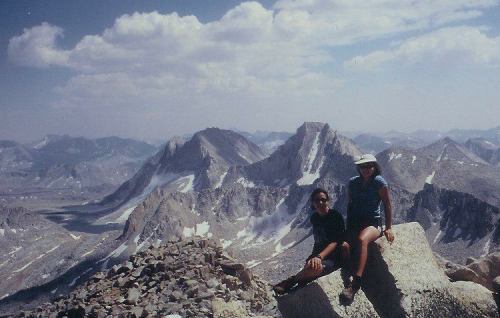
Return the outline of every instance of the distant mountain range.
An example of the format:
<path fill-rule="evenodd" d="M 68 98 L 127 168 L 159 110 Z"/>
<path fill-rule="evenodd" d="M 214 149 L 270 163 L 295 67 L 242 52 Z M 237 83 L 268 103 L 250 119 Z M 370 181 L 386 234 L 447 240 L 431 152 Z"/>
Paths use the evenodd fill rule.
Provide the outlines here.
<path fill-rule="evenodd" d="M 395 131 L 384 133 L 375 134 L 365 133 L 357 134 L 352 132 L 350 135 L 356 143 L 364 152 L 377 153 L 386 149 L 392 146 L 400 146 L 415 149 L 423 147 L 446 137 L 450 138 L 459 143 L 465 144 L 469 140 L 476 139 L 480 139 L 498 146 L 500 143 L 500 126 L 485 130 L 472 130 L 456 129 L 445 132 L 434 131 L 430 130 L 420 130 L 410 133 L 403 133 Z"/>
<path fill-rule="evenodd" d="M 143 142 L 115 137 L 108 137 L 93 140 L 81 137 L 75 137 L 50 135 L 37 142 L 23 145 L 12 141 L 0 141 L 0 192 L 3 198 L 18 199 L 34 199 L 44 197 L 50 200 L 52 196 L 68 197 L 80 198 L 101 196 L 114 189 L 133 175 L 147 158 L 155 152 L 156 148 Z"/>

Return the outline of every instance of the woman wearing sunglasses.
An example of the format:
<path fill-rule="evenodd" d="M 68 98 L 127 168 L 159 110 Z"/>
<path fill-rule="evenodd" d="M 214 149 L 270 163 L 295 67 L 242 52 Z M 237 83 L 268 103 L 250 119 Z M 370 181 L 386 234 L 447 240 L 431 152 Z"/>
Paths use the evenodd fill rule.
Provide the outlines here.
<path fill-rule="evenodd" d="M 387 183 L 381 175 L 381 171 L 375 157 L 370 154 L 364 154 L 360 159 L 355 162 L 359 175 L 351 178 L 348 185 L 347 226 L 347 238 L 352 248 L 356 248 L 357 252 L 357 263 L 353 270 L 353 277 L 351 282 L 343 291 L 341 295 L 346 301 L 351 302 L 356 292 L 360 289 L 361 281 L 365 268 L 368 256 L 368 245 L 380 237 L 383 233 L 388 241 L 392 244 L 394 237 L 391 229 L 392 225 L 392 210 Z M 381 226 L 381 216 L 380 203 L 383 203 L 385 215 L 385 229 L 382 233 Z"/>
<path fill-rule="evenodd" d="M 321 276 L 328 274 L 347 262 L 349 255 L 349 245 L 344 241 L 345 233 L 345 227 L 343 218 L 339 212 L 329 207 L 329 195 L 325 190 L 318 188 L 313 191 L 310 198 L 314 212 L 309 219 L 312 224 L 314 240 L 313 251 L 306 261 L 304 268 L 297 274 L 272 287 L 276 294 L 283 294 L 291 290 L 296 284 L 303 285 Z"/>

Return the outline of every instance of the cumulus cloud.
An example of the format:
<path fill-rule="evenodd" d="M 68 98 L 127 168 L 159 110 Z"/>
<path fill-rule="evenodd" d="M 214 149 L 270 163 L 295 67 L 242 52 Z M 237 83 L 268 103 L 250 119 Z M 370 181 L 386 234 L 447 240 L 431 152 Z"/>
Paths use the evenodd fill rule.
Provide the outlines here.
<path fill-rule="evenodd" d="M 67 66 L 68 52 L 61 50 L 56 47 L 56 42 L 57 38 L 63 36 L 63 30 L 59 27 L 50 25 L 46 22 L 29 29 L 25 29 L 23 33 L 10 39 L 8 46 L 8 56 L 11 61 L 23 65 L 37 67 L 47 67 L 51 65 L 56 65 Z"/>
<path fill-rule="evenodd" d="M 376 68 L 385 63 L 394 62 L 412 64 L 423 62 L 429 63 L 436 62 L 440 62 L 467 64 L 478 64 L 500 66 L 500 37 L 488 37 L 485 28 L 463 26 L 459 27 L 445 28 L 421 36 L 408 39 L 398 45 L 394 49 L 388 50 L 379 50 L 363 56 L 357 56 L 346 62 L 345 67 L 364 70 L 371 70 Z"/>
<path fill-rule="evenodd" d="M 203 23 L 194 16 L 180 16 L 176 13 L 164 14 L 156 12 L 127 14 L 117 18 L 114 23 L 100 34 L 84 36 L 74 47 L 65 50 L 57 47 L 57 39 L 63 36 L 63 29 L 46 23 L 26 30 L 9 41 L 8 51 L 10 60 L 21 65 L 38 67 L 61 66 L 74 70 L 77 75 L 55 89 L 61 99 L 55 104 L 59 108 L 90 108 L 114 110 L 137 109 L 152 112 L 168 108 L 169 113 L 198 115 L 201 106 L 212 107 L 221 113 L 228 110 L 242 111 L 257 100 L 262 106 L 285 109 L 287 102 L 294 98 L 296 104 L 321 95 L 326 104 L 334 89 L 342 83 L 331 70 L 335 61 L 335 47 L 355 44 L 366 40 L 386 38 L 412 30 L 428 31 L 447 23 L 475 18 L 486 8 L 498 4 L 496 0 L 413 1 L 407 0 L 368 1 L 354 0 L 279 0 L 272 9 L 267 9 L 257 2 L 244 2 L 230 10 L 219 20 Z M 358 64 L 373 66 L 398 58 L 423 56 L 429 52 L 418 49 L 418 41 L 431 48 L 432 37 L 439 37 L 439 31 L 421 39 L 414 39 L 394 50 L 382 51 L 357 58 Z M 467 46 L 479 45 L 485 50 L 480 57 L 478 49 L 461 49 L 475 58 L 490 63 L 496 60 L 494 56 L 496 39 L 489 39 L 480 31 L 475 34 L 471 28 Z M 444 30 L 441 36 L 449 39 L 448 52 L 459 45 Z M 353 59 L 347 66 L 356 64 Z"/>

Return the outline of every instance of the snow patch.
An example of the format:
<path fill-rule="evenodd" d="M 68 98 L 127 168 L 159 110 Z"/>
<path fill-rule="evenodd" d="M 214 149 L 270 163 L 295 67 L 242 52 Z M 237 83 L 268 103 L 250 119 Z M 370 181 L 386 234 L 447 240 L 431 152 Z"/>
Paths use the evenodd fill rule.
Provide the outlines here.
<path fill-rule="evenodd" d="M 280 254 L 284 251 L 288 249 L 294 245 L 295 243 L 295 241 L 292 242 L 284 246 L 283 246 L 280 241 L 275 247 L 275 253 L 272 254 L 272 257 L 274 257 Z"/>
<path fill-rule="evenodd" d="M 252 163 L 252 161 L 242 154 L 243 153 L 238 152 L 238 155 L 248 163 Z"/>
<path fill-rule="evenodd" d="M 297 185 L 309 185 L 313 183 L 317 179 L 320 177 L 320 171 L 324 163 L 324 156 L 322 156 L 321 161 L 316 170 L 313 172 L 313 164 L 317 156 L 319 150 L 320 144 L 320 131 L 315 136 L 312 147 L 308 155 L 303 172 L 302 173 L 302 177 L 296 181 Z"/>
<path fill-rule="evenodd" d="M 96 249 L 93 249 L 81 255 L 82 258 L 93 253 L 95 250 Z"/>
<path fill-rule="evenodd" d="M 144 240 L 143 241 L 142 243 L 138 245 L 135 251 L 136 252 L 142 249 L 149 241 L 156 232 L 159 226 L 158 224 L 153 230 L 149 236 Z M 139 238 L 139 234 L 136 238 L 137 239 Z M 137 243 L 138 241 L 133 240 Z"/>
<path fill-rule="evenodd" d="M 34 261 L 34 260 L 28 263 L 24 266 L 18 269 L 13 271 L 13 273 L 17 273 L 22 271 L 31 265 Z"/>
<path fill-rule="evenodd" d="M 425 183 L 430 184 L 432 184 L 432 180 L 435 175 L 435 171 L 433 171 L 431 175 L 430 175 L 426 178 Z"/>
<path fill-rule="evenodd" d="M 207 234 L 209 230 L 210 226 L 207 221 L 203 221 L 205 222 L 196 225 L 196 235 L 201 236 L 203 236 Z"/>
<path fill-rule="evenodd" d="M 442 233 L 442 232 L 440 229 L 439 231 L 435 237 L 432 244 L 435 245 L 433 244 L 437 244 L 436 243 L 440 237 Z"/>
<path fill-rule="evenodd" d="M 415 161 L 416 160 L 416 156 L 414 154 L 412 157 L 412 163 L 411 161 L 412 165 Z"/>
<path fill-rule="evenodd" d="M 10 259 L 6 259 L 4 262 L 0 263 L 0 267 L 3 267 L 9 260 Z"/>
<path fill-rule="evenodd" d="M 194 174 L 192 174 L 178 179 L 177 181 L 181 183 L 178 188 L 180 192 L 185 193 L 190 192 L 188 191 L 193 191 L 194 189 L 193 185 L 195 177 Z"/>
<path fill-rule="evenodd" d="M 17 252 L 22 249 L 22 246 L 18 246 L 20 247 L 14 247 L 14 250 L 8 253 L 8 255 L 11 255 Z"/>
<path fill-rule="evenodd" d="M 392 161 L 394 159 L 399 159 L 403 156 L 402 155 L 401 153 L 397 154 L 393 152 L 392 151 L 389 155 L 389 161 Z"/>
<path fill-rule="evenodd" d="M 117 223 L 123 223 L 127 221 L 130 215 L 137 206 L 138 205 L 135 205 L 126 209 L 125 210 L 115 221 Z"/>
<path fill-rule="evenodd" d="M 53 248 L 44 253 L 43 253 L 36 258 L 35 260 L 43 258 L 45 255 L 52 252 L 58 248 L 59 248 L 60 245 L 58 245 Z"/>
<path fill-rule="evenodd" d="M 223 249 L 225 249 L 231 245 L 234 242 L 230 240 L 220 239 L 220 241 L 222 245 Z"/>
<path fill-rule="evenodd" d="M 248 268 L 252 268 L 262 263 L 262 261 L 254 260 L 252 260 L 246 263 L 246 264 Z"/>
<path fill-rule="evenodd" d="M 214 184 L 214 188 L 220 188 L 222 186 L 224 178 L 225 178 L 228 172 L 227 171 L 221 175 L 219 180 L 215 186 Z"/>
<path fill-rule="evenodd" d="M 0 229 L 0 236 L 3 236 L 1 237 L 5 236 L 5 230 L 4 229 Z"/>
<path fill-rule="evenodd" d="M 195 227 L 190 228 L 188 227 L 184 227 L 182 233 L 185 238 L 187 238 L 193 236 L 195 232 Z"/>
<path fill-rule="evenodd" d="M 489 252 L 491 244 L 491 239 L 492 238 L 488 239 L 483 248 L 483 253 L 481 254 L 481 258 L 482 257 L 486 256 Z"/>
<path fill-rule="evenodd" d="M 193 204 L 191 208 L 191 213 L 196 214 L 194 215 L 200 216 L 200 214 L 197 210 L 196 212 L 196 205 L 193 201 Z"/>
<path fill-rule="evenodd" d="M 206 221 L 205 220 L 204 222 L 195 225 L 195 227 L 189 228 L 188 227 L 184 227 L 183 232 L 184 237 L 188 238 L 189 237 L 196 235 L 197 236 L 205 236 L 210 238 L 212 235 L 212 233 L 209 233 L 210 224 Z"/>
<path fill-rule="evenodd" d="M 49 277 L 51 276 L 48 274 L 44 274 L 40 277 L 43 279 L 45 279 Z"/>
<path fill-rule="evenodd" d="M 446 143 L 443 147 L 442 151 L 438 157 L 437 156 L 436 162 L 442 161 L 441 160 L 443 155 L 445 151 L 447 146 L 449 145 L 447 144 Z"/>
<path fill-rule="evenodd" d="M 17 230 L 15 229 L 11 229 L 11 233 L 12 232 L 16 234 L 17 234 Z"/>
<path fill-rule="evenodd" d="M 254 188 L 255 186 L 255 184 L 251 181 L 248 180 L 243 177 L 240 177 L 236 182 L 241 184 L 245 187 L 250 188 Z"/>
<path fill-rule="evenodd" d="M 56 294 L 55 293 L 57 290 L 57 288 L 49 292 L 52 294 Z"/>
<path fill-rule="evenodd" d="M 75 285 L 76 281 L 84 275 L 91 271 L 93 269 L 92 267 L 90 268 L 85 271 L 80 275 L 74 278 L 68 285 L 70 287 L 74 285 Z"/>
<path fill-rule="evenodd" d="M 45 138 L 43 138 L 40 142 L 33 146 L 33 148 L 37 149 L 38 150 L 42 148 L 43 147 L 48 144 L 49 140 L 46 136 Z"/>
<path fill-rule="evenodd" d="M 80 236 L 73 235 L 75 234 L 70 233 L 70 235 L 74 240 L 78 240 L 81 238 L 81 234 Z"/>
<path fill-rule="evenodd" d="M 283 239 L 290 231 L 295 220 L 296 214 L 289 214 L 288 208 L 285 203 L 285 197 L 277 203 L 274 213 L 258 218 L 250 217 L 249 225 L 237 233 L 237 238 L 242 240 L 242 244 L 247 244 L 246 248 L 257 245 L 265 244 L 271 242 L 276 243 Z M 305 194 L 298 206 L 299 210 L 307 200 L 309 196 Z"/>
<path fill-rule="evenodd" d="M 0 297 L 0 300 L 5 298 L 9 296 L 11 294 L 8 293 L 6 294 L 4 294 L 4 295 Z"/>
<path fill-rule="evenodd" d="M 150 182 L 143 192 L 139 197 L 144 197 L 151 193 L 155 188 L 163 186 L 179 178 L 179 174 L 173 173 L 168 172 L 168 173 L 161 175 L 156 175 L 156 174 L 152 177 Z"/>
<path fill-rule="evenodd" d="M 108 262 L 111 257 L 115 258 L 121 255 L 128 247 L 126 244 L 126 242 L 124 242 L 117 248 L 109 254 L 104 258 L 97 263 L 104 262 L 104 263 L 102 266 L 102 270 L 105 270 L 107 267 Z"/>

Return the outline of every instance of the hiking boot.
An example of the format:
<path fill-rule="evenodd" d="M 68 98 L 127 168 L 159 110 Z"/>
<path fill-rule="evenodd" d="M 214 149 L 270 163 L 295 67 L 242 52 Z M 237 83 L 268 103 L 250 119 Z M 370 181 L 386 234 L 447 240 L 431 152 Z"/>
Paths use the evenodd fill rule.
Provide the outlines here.
<path fill-rule="evenodd" d="M 342 300 L 347 303 L 352 303 L 353 299 L 354 301 L 354 296 L 360 288 L 361 286 L 361 278 L 358 276 L 354 276 L 352 281 L 347 287 L 343 289 L 342 293 L 340 294 L 341 300 Z"/>
<path fill-rule="evenodd" d="M 278 295 L 282 295 L 288 292 L 294 287 L 297 282 L 296 277 L 294 276 L 291 277 L 273 286 L 273 291 Z"/>

